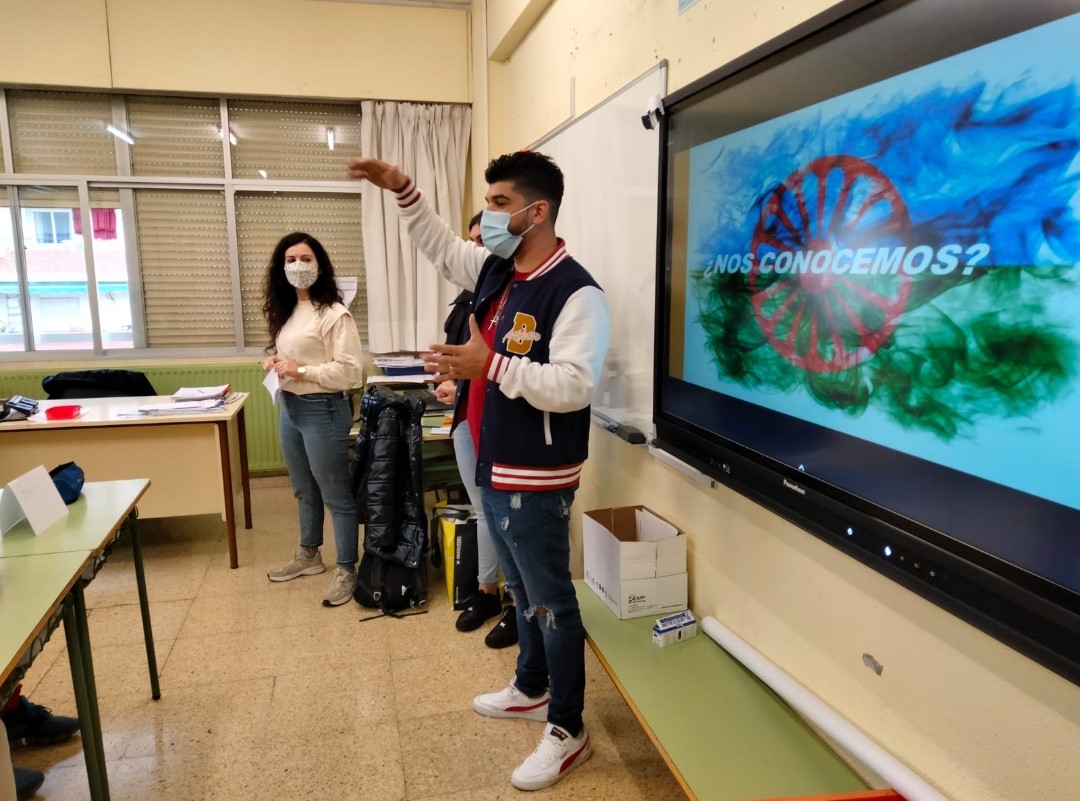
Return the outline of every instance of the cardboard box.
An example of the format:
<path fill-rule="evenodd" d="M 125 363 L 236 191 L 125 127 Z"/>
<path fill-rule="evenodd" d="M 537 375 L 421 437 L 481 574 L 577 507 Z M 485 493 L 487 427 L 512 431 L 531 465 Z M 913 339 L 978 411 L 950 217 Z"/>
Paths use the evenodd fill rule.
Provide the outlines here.
<path fill-rule="evenodd" d="M 685 609 L 687 602 L 686 538 L 678 529 L 643 506 L 632 506 L 589 511 L 585 513 L 583 523 L 585 581 L 620 619 L 667 614 Z"/>

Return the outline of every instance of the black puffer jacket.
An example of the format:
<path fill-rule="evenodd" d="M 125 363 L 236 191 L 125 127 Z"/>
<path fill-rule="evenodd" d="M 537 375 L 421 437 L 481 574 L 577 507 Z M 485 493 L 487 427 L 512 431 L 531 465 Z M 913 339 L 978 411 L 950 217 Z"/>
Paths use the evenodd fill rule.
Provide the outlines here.
<path fill-rule="evenodd" d="M 426 547 L 426 522 L 423 505 L 422 440 L 421 418 L 424 408 L 421 402 L 397 395 L 383 387 L 371 386 L 363 396 L 361 407 L 362 424 L 355 448 L 352 469 L 353 489 L 362 521 L 365 525 L 364 551 L 409 568 L 418 567 Z"/>

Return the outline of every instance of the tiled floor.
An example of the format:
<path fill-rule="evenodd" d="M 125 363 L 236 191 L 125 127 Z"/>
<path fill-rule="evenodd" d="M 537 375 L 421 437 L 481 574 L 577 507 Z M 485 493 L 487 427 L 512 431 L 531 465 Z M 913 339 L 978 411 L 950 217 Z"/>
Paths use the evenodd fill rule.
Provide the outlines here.
<path fill-rule="evenodd" d="M 682 799 L 683 794 L 596 659 L 587 651 L 588 683 L 586 717 L 595 750 L 591 760 L 555 787 L 532 794 L 519 793 L 509 783 L 510 772 L 535 746 L 544 724 L 529 721 L 485 719 L 470 710 L 474 694 L 503 687 L 513 673 L 516 649 L 493 651 L 482 644 L 487 627 L 470 634 L 457 633 L 443 584 L 433 575 L 428 614 L 402 619 L 359 620 L 369 613 L 354 604 L 328 610 L 319 603 L 331 572 L 282 584 L 267 582 L 265 570 L 287 558 L 295 546 L 295 503 L 283 478 L 253 481 L 254 530 L 239 532 L 240 569 L 229 570 L 223 524 L 207 517 L 141 522 L 163 698 L 151 701 L 130 551 L 121 547 L 87 590 L 91 636 L 112 798 L 118 801 L 197 801 L 201 799 L 356 799 L 366 801 L 465 801 L 469 799 Z M 21 749 L 13 753 L 15 764 L 47 772 L 39 797 L 57 801 L 88 798 L 81 744 L 76 740 L 50 749 Z M 35 663 L 23 687 L 32 700 L 62 713 L 75 714 L 63 633 L 57 632 Z M 323 558 L 334 563 L 330 533 Z"/>

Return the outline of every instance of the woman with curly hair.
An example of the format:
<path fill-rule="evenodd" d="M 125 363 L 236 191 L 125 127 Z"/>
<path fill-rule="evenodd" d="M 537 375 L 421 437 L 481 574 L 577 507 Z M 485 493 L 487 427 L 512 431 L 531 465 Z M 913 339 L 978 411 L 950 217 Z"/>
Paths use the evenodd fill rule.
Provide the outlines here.
<path fill-rule="evenodd" d="M 362 349 L 356 326 L 335 281 L 333 268 L 325 249 L 314 237 L 299 231 L 284 236 L 274 249 L 267 271 L 263 312 L 267 319 L 271 342 L 263 368 L 277 372 L 281 386 L 279 428 L 281 445 L 293 491 L 299 506 L 300 542 L 290 562 L 267 573 L 270 581 L 281 582 L 326 571 L 320 552 L 323 541 L 324 504 L 330 509 L 335 539 L 337 571 L 322 601 L 325 606 L 338 606 L 350 600 L 356 583 L 359 516 L 350 485 L 348 456 L 352 409 L 347 392 L 361 377 Z"/>

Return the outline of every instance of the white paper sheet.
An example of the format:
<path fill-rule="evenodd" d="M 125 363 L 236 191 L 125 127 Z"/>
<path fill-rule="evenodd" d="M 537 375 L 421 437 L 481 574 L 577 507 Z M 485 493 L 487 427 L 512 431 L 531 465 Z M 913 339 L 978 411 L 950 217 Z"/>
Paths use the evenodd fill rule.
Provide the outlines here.
<path fill-rule="evenodd" d="M 38 535 L 68 514 L 68 509 L 44 466 L 38 466 L 25 474 L 11 480 L 0 498 L 0 533 L 5 533 L 25 517 L 36 535 Z"/>
<path fill-rule="evenodd" d="M 358 279 L 354 276 L 336 276 L 336 282 L 343 295 L 343 305 L 348 309 L 357 294 L 358 286 Z"/>
<path fill-rule="evenodd" d="M 262 383 L 270 395 L 272 403 L 276 404 L 279 396 L 280 386 L 279 377 L 275 370 L 271 369 L 267 373 Z"/>

